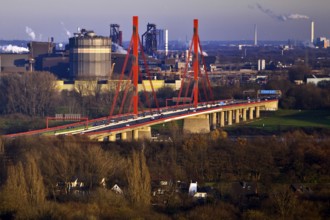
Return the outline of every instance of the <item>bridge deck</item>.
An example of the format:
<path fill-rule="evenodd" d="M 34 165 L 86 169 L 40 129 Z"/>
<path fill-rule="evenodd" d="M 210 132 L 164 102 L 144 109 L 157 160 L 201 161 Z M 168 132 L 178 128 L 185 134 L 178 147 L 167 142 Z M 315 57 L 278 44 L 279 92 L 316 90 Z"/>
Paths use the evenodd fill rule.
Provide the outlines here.
<path fill-rule="evenodd" d="M 160 112 L 154 110 L 150 110 L 147 112 L 140 112 L 135 116 L 131 114 L 119 115 L 110 118 L 106 117 L 90 120 L 87 126 L 86 122 L 79 122 L 66 125 L 20 133 L 6 135 L 6 137 L 16 137 L 26 135 L 67 135 L 84 134 L 93 137 L 100 136 L 111 133 L 113 134 L 125 132 L 145 127 L 149 127 L 153 125 L 165 123 L 172 121 L 193 117 L 211 114 L 223 111 L 234 111 L 238 109 L 246 109 L 258 107 L 261 110 L 277 110 L 278 100 L 269 100 L 265 99 L 263 100 L 258 99 L 254 100 L 222 100 L 203 103 L 199 103 L 197 109 L 189 105 L 172 106 L 160 109 Z"/>

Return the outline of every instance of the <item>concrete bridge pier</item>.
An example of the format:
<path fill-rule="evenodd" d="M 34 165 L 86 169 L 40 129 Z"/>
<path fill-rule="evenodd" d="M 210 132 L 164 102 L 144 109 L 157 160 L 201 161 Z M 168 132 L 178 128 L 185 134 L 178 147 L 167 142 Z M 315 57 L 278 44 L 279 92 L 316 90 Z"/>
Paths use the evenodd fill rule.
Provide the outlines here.
<path fill-rule="evenodd" d="M 183 128 L 184 132 L 193 133 L 209 133 L 210 131 L 210 121 L 208 113 L 207 115 L 202 115 L 194 116 L 187 118 L 184 119 Z"/>
<path fill-rule="evenodd" d="M 123 132 L 122 134 L 121 132 L 121 140 L 127 140 L 127 132 Z"/>
<path fill-rule="evenodd" d="M 254 107 L 250 107 L 249 110 L 249 120 L 253 120 L 254 116 L 253 118 L 254 114 L 253 116 L 254 112 Z"/>
<path fill-rule="evenodd" d="M 133 139 L 134 140 L 138 140 L 139 138 L 139 130 L 134 130 L 132 131 L 133 135 L 132 137 Z"/>
<path fill-rule="evenodd" d="M 225 125 L 225 113 L 226 112 L 222 111 L 220 113 L 220 127 L 224 127 Z"/>
<path fill-rule="evenodd" d="M 151 139 L 151 127 L 142 127 L 144 128 L 139 128 L 137 134 L 138 132 L 138 139 Z"/>
<path fill-rule="evenodd" d="M 114 142 L 116 141 L 116 134 L 110 134 L 108 137 L 109 141 Z"/>
<path fill-rule="evenodd" d="M 228 113 L 228 125 L 232 125 L 233 118 L 233 114 L 232 110 L 230 110 L 226 113 Z"/>
<path fill-rule="evenodd" d="M 247 119 L 247 109 L 244 108 L 242 111 L 242 119 L 244 123 Z"/>
<path fill-rule="evenodd" d="M 260 108 L 258 105 L 255 109 L 256 113 L 256 118 L 260 118 Z"/>
<path fill-rule="evenodd" d="M 239 123 L 240 121 L 240 109 L 237 109 L 235 112 L 235 123 Z"/>
<path fill-rule="evenodd" d="M 217 125 L 217 113 L 212 113 L 210 114 L 211 122 L 210 120 L 211 128 L 212 130 L 216 129 Z"/>

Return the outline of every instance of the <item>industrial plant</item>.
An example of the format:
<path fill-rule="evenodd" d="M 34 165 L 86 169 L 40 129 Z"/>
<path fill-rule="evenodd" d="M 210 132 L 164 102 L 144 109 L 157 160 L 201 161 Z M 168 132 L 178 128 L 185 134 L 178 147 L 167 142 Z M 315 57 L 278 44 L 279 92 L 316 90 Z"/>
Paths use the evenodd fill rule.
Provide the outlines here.
<path fill-rule="evenodd" d="M 100 36 L 92 30 L 80 29 L 70 37 L 68 45 L 57 44 L 52 37 L 46 42 L 31 41 L 27 43 L 28 50 L 23 50 L 23 53 L 0 53 L 0 72 L 11 73 L 20 73 L 36 71 L 48 71 L 57 76 L 60 89 L 74 89 L 74 84 L 80 81 L 93 81 L 99 84 L 107 84 L 113 80 L 117 80 L 122 70 L 128 79 L 133 61 L 133 57 L 130 53 L 127 58 L 126 68 L 123 70 L 127 53 L 129 42 L 123 42 L 123 34 L 119 24 L 110 24 L 109 36 Z M 300 48 L 328 48 L 329 40 L 324 37 L 314 37 L 315 24 L 312 20 L 310 28 L 310 40 L 300 45 L 293 41 L 272 46 L 258 41 L 258 28 L 256 23 L 254 27 L 254 32 L 250 42 L 224 45 L 214 42 L 203 42 L 203 66 L 200 60 L 200 66 L 211 73 L 212 84 L 226 84 L 241 81 L 246 82 L 259 80 L 264 83 L 268 76 L 257 74 L 269 70 L 288 68 L 294 63 L 285 63 L 282 58 L 295 47 Z M 140 32 L 140 48 L 146 56 L 144 61 L 139 55 L 139 64 L 147 62 L 147 66 L 140 65 L 141 76 L 139 80 L 139 84 L 150 79 L 160 81 L 153 84 L 161 86 L 168 85 L 176 89 L 181 76 L 185 69 L 192 70 L 192 55 L 188 54 L 189 46 L 188 40 L 182 44 L 173 41 L 169 45 L 169 31 L 165 29 L 159 29 L 155 23 L 148 23 Z M 274 54 L 273 58 L 268 56 L 269 53 Z M 239 61 L 232 57 L 240 57 Z M 146 83 L 145 87 L 150 87 Z"/>
<path fill-rule="evenodd" d="M 69 38 L 69 42 L 65 47 L 57 45 L 52 38 L 47 42 L 32 41 L 28 43 L 28 52 L 22 53 L 2 53 L 0 56 L 0 71 L 10 73 L 21 73 L 30 71 L 48 71 L 56 75 L 59 79 L 68 80 L 108 80 L 112 79 L 112 75 L 121 73 L 127 51 L 123 48 L 123 33 L 120 29 L 120 24 L 110 24 L 110 36 L 100 36 L 91 30 L 82 29 L 75 33 L 73 37 Z M 165 61 L 165 57 L 168 52 L 168 31 L 157 29 L 155 24 L 147 24 L 147 30 L 141 36 L 142 40 L 142 44 L 144 51 L 148 56 L 148 60 L 150 68 L 159 67 L 163 69 L 169 68 L 174 68 L 176 62 Z M 128 63 L 125 72 L 127 73 L 131 66 L 131 62 Z M 158 59 L 162 56 L 162 60 Z M 128 58 L 131 61 L 131 57 Z"/>

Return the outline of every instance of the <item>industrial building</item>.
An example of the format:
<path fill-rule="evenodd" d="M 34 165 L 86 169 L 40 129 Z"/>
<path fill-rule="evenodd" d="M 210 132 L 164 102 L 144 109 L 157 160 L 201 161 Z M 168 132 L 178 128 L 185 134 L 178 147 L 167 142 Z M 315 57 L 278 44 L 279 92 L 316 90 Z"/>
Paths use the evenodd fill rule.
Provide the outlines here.
<path fill-rule="evenodd" d="M 110 27 L 110 37 L 112 41 L 112 43 L 116 44 L 122 47 L 123 45 L 123 40 L 122 42 L 123 36 L 122 31 L 120 31 L 120 25 L 118 24 L 111 24 Z"/>
<path fill-rule="evenodd" d="M 264 59 L 259 59 L 258 62 L 258 71 L 260 71 L 265 70 L 266 66 L 266 63 Z"/>
<path fill-rule="evenodd" d="M 64 50 L 56 50 L 55 44 L 52 39 L 48 42 L 39 42 L 33 41 L 28 43 L 29 53 L 21 54 L 0 54 L 0 70 L 3 72 L 8 72 L 19 73 L 29 71 L 48 71 L 53 73 L 62 79 L 66 79 L 70 80 L 75 79 L 110 79 L 111 75 L 111 39 L 108 37 L 101 37 L 96 35 L 93 31 L 89 31 L 82 29 L 80 33 L 76 33 L 73 37 L 69 39 L 69 43 Z M 120 58 L 116 59 L 119 63 Z"/>
<path fill-rule="evenodd" d="M 4 54 L 0 54 L 0 72 L 22 72 L 26 72 L 28 69 L 28 64 L 29 54 L 20 54 L 2 53 Z"/>
<path fill-rule="evenodd" d="M 153 55 L 157 53 L 157 32 L 156 25 L 154 24 L 148 23 L 147 26 L 147 30 L 146 32 L 142 34 L 142 43 L 145 53 L 147 53 L 149 55 Z"/>
<path fill-rule="evenodd" d="M 6 53 L 0 54 L 0 72 L 23 72 L 37 70 L 43 70 L 43 66 L 42 62 L 43 58 L 48 57 L 52 54 L 54 54 L 55 49 L 54 51 L 55 45 L 52 40 L 48 42 L 40 42 L 32 41 L 27 44 L 30 53 L 14 54 L 16 53 Z"/>
<path fill-rule="evenodd" d="M 325 49 L 329 47 L 330 46 L 330 42 L 329 39 L 328 39 L 325 37 L 318 37 L 316 40 L 315 45 L 319 48 L 323 48 Z"/>
<path fill-rule="evenodd" d="M 102 80 L 111 78 L 111 40 L 109 37 L 97 36 L 93 31 L 89 31 L 82 29 L 80 33 L 75 33 L 73 37 L 69 39 L 70 57 L 70 74 L 71 78 L 80 79 L 98 79 Z"/>

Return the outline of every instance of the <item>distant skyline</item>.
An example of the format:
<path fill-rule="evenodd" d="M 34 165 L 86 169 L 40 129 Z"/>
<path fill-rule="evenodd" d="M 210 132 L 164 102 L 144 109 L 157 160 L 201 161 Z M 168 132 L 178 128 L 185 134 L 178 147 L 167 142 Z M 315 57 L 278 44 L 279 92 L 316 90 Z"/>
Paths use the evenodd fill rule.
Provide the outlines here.
<path fill-rule="evenodd" d="M 95 31 L 97 35 L 109 36 L 109 25 L 113 23 L 119 24 L 125 41 L 130 39 L 132 32 L 132 19 L 134 15 L 139 16 L 139 35 L 145 33 L 147 22 L 156 24 L 158 29 L 169 29 L 169 40 L 190 40 L 192 35 L 193 19 L 199 19 L 199 31 L 201 40 L 254 40 L 254 25 L 258 25 L 258 41 L 267 40 L 283 40 L 294 39 L 306 41 L 310 40 L 310 27 L 311 21 L 315 21 L 315 37 L 324 36 L 330 39 L 330 7 L 329 0 L 258 0 L 233 0 L 227 1 L 217 0 L 166 0 L 162 1 L 152 0 L 121 0 L 117 1 L 101 0 L 86 1 L 72 0 L 56 0 L 51 1 L 39 0 L 2 0 L 0 4 L 0 39 L 5 40 L 17 39 L 22 40 L 36 40 L 47 41 L 50 37 L 54 37 L 56 42 L 65 42 L 79 27 Z"/>

